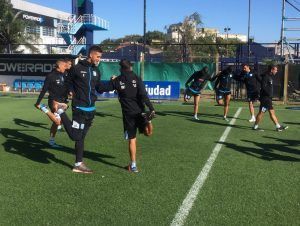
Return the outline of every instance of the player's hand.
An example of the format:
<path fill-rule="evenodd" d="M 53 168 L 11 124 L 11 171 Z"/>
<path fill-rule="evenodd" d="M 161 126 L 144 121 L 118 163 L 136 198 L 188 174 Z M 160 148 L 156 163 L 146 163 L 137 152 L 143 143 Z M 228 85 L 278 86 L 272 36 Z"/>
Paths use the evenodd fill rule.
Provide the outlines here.
<path fill-rule="evenodd" d="M 155 116 L 155 111 L 153 111 L 155 110 L 151 111 L 148 117 L 149 120 L 152 120 Z"/>
<path fill-rule="evenodd" d="M 118 77 L 116 75 L 112 75 L 110 79 L 113 80 Z"/>
<path fill-rule="evenodd" d="M 34 104 L 34 107 L 38 109 L 40 109 L 40 105 L 38 104 Z"/>

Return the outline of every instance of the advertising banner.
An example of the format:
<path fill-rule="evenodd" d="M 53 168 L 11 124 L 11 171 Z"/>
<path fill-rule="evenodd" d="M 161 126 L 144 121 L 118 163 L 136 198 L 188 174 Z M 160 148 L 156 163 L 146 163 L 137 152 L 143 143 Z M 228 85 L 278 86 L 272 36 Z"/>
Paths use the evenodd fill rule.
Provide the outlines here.
<path fill-rule="evenodd" d="M 17 75 L 30 76 L 45 76 L 52 71 L 55 67 L 55 63 L 57 59 L 66 58 L 71 58 L 69 59 L 75 58 L 70 55 L 56 54 L 51 55 L 41 54 L 0 54 L 0 75 L 9 75 L 13 76 Z"/>
<path fill-rule="evenodd" d="M 166 81 L 164 82 L 148 81 L 144 81 L 145 87 L 147 92 L 150 99 L 169 100 L 175 100 L 179 99 L 180 95 L 180 83 L 178 82 L 170 82 Z M 106 92 L 100 95 L 100 97 L 111 98 L 119 96 L 116 92 L 112 91 L 110 92 Z M 102 81 L 105 82 L 109 82 L 107 81 Z"/>

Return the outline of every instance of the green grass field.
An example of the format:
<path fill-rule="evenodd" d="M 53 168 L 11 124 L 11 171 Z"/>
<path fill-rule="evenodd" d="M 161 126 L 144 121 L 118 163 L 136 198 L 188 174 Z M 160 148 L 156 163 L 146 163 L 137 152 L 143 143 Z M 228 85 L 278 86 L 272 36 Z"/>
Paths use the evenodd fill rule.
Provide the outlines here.
<path fill-rule="evenodd" d="M 157 116 L 153 121 L 155 134 L 150 138 L 138 135 L 138 165 L 141 171 L 139 174 L 130 174 L 122 168 L 129 162 L 127 143 L 123 138 L 122 120 L 119 103 L 115 100 L 97 102 L 97 112 L 93 126 L 90 130 L 86 140 L 85 163 L 96 172 L 91 175 L 74 174 L 71 170 L 74 160 L 74 145 L 65 132 L 58 132 L 56 141 L 63 147 L 59 149 L 51 149 L 48 144 L 50 122 L 47 117 L 33 107 L 36 98 L 0 97 L 0 129 L 0 172 L 0 225 L 170 225 L 180 206 L 228 125 L 221 117 L 223 109 L 210 102 L 200 103 L 200 121 L 192 120 L 192 105 L 184 105 L 180 102 L 168 102 L 155 105 Z M 248 121 L 249 115 L 246 103 L 232 102 L 229 116 L 233 116 L 239 107 L 243 108 L 222 147 L 196 200 L 185 221 L 185 225 L 300 225 L 300 111 L 287 109 L 286 106 L 275 106 L 276 113 L 281 123 L 289 126 L 288 131 L 276 132 L 268 116 L 265 116 L 261 126 L 266 131 L 260 132 L 251 130 L 251 125 Z"/>

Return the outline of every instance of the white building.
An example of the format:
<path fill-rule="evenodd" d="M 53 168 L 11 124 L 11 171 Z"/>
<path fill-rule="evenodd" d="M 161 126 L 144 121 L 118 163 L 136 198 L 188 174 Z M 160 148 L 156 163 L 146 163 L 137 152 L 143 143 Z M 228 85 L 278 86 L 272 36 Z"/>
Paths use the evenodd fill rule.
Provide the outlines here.
<path fill-rule="evenodd" d="M 194 37 L 195 39 L 199 37 L 211 36 L 220 37 L 224 39 L 236 39 L 242 42 L 247 42 L 247 35 L 240 34 L 226 33 L 220 33 L 220 31 L 218 29 L 214 28 L 199 28 L 201 29 L 196 29 L 195 35 Z M 182 30 L 182 23 L 177 23 L 179 24 L 174 24 L 169 26 L 167 33 L 170 39 L 177 43 L 181 42 L 182 38 L 181 32 Z"/>
<path fill-rule="evenodd" d="M 72 14 L 61 11 L 29 2 L 24 0 L 11 0 L 13 7 L 13 9 L 17 11 L 15 12 L 20 14 L 18 17 L 24 20 L 33 22 L 33 26 L 27 27 L 26 30 L 27 33 L 34 34 L 37 36 L 37 40 L 35 42 L 37 48 L 39 49 L 40 53 L 67 53 L 65 48 L 58 48 L 54 45 L 61 44 L 66 44 L 64 40 L 58 33 L 57 27 L 59 22 L 64 21 L 68 21 Z M 24 50 L 24 53 L 31 53 L 29 49 L 24 46 L 20 46 L 18 50 Z"/>

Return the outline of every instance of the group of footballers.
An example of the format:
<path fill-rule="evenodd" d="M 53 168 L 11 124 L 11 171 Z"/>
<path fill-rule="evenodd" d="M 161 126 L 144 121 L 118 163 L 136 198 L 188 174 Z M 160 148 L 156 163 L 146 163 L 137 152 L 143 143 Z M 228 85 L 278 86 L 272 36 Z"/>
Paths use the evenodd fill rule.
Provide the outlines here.
<path fill-rule="evenodd" d="M 251 118 L 250 116 L 249 122 L 254 123 L 253 130 L 264 131 L 259 126 L 265 112 L 268 111 L 271 119 L 275 125 L 277 131 L 282 131 L 288 128 L 287 126 L 281 125 L 279 123 L 274 110 L 272 102 L 273 94 L 273 78 L 278 72 L 278 65 L 269 65 L 267 71 L 261 75 L 254 74 L 251 70 L 249 64 L 242 64 L 242 72 L 239 74 L 234 74 L 231 66 L 229 66 L 218 74 L 211 78 L 208 72 L 208 67 L 204 67 L 200 70 L 192 74 L 186 82 L 185 101 L 187 101 L 189 97 L 194 96 L 194 119 L 199 121 L 198 114 L 198 109 L 201 91 L 204 87 L 206 82 L 209 81 L 215 82 L 214 88 L 216 93 L 216 99 L 218 104 L 224 106 L 223 120 L 229 121 L 227 117 L 231 95 L 231 88 L 233 80 L 241 81 L 245 84 L 247 92 L 247 97 Z M 253 105 L 258 99 L 260 102 L 260 107 L 257 116 L 255 116 L 254 105 Z"/>
<path fill-rule="evenodd" d="M 58 147 L 54 139 L 58 126 L 62 124 L 71 140 L 75 141 L 75 163 L 72 172 L 89 174 L 94 172 L 83 163 L 84 141 L 95 115 L 96 108 L 95 103 L 97 99 L 96 91 L 100 93 L 115 90 L 118 94 L 122 110 L 124 131 L 125 139 L 127 139 L 130 158 L 130 163 L 126 168 L 128 171 L 137 173 L 138 169 L 136 161 L 136 138 L 137 130 L 147 136 L 152 134 L 153 127 L 151 121 L 155 114 L 154 108 L 149 99 L 142 80 L 132 71 L 132 65 L 128 60 L 124 59 L 120 61 L 120 76 L 113 76 L 107 84 L 100 81 L 101 76 L 98 67 L 102 54 L 102 49 L 97 45 L 90 47 L 87 59 L 81 61 L 69 68 L 69 60 L 62 59 L 57 61 L 55 70 L 47 75 L 43 88 L 36 102 L 35 107 L 46 113 L 53 122 L 50 132 L 50 137 L 49 144 L 53 147 Z M 71 106 L 72 112 L 72 120 L 69 119 L 66 113 L 68 106 L 68 95 L 72 95 L 72 102 Z M 49 110 L 47 106 L 40 103 L 47 90 L 49 94 L 48 101 Z M 145 112 L 145 104 L 150 110 Z"/>
<path fill-rule="evenodd" d="M 87 59 L 81 60 L 75 65 L 72 66 L 72 61 L 68 59 L 63 59 L 57 60 L 55 70 L 47 75 L 41 92 L 34 106 L 46 113 L 53 122 L 50 131 L 49 145 L 55 148 L 60 147 L 55 142 L 55 136 L 58 129 L 60 129 L 62 124 L 71 140 L 75 142 L 75 163 L 72 171 L 78 173 L 94 173 L 91 169 L 87 167 L 83 161 L 84 145 L 85 138 L 92 124 L 96 109 L 95 103 L 97 99 L 96 92 L 101 93 L 116 90 L 121 106 L 123 119 L 124 135 L 128 142 L 128 147 L 130 159 L 130 164 L 125 168 L 129 171 L 135 173 L 139 172 L 136 161 L 137 131 L 147 136 L 152 135 L 153 127 L 151 121 L 155 115 L 154 108 L 148 97 L 143 81 L 132 71 L 132 66 L 131 62 L 125 59 L 120 61 L 120 76 L 112 76 L 108 83 L 101 82 L 101 75 L 98 67 L 102 54 L 102 49 L 97 45 L 90 47 Z M 254 122 L 253 130 L 261 130 L 258 126 L 265 112 L 268 111 L 271 119 L 274 123 L 278 132 L 287 129 L 287 126 L 280 125 L 275 114 L 272 103 L 273 91 L 273 78 L 276 74 L 278 69 L 277 65 L 270 65 L 265 73 L 260 76 L 253 73 L 248 64 L 242 65 L 242 73 L 238 75 L 234 75 L 231 65 L 217 75 L 211 78 L 208 68 L 206 66 L 192 74 L 186 83 L 185 101 L 194 96 L 194 119 L 199 121 L 198 112 L 201 91 L 204 87 L 207 81 L 215 81 L 216 98 L 219 105 L 224 105 L 224 112 L 223 116 L 224 120 L 229 121 L 227 117 L 231 95 L 231 85 L 233 79 L 244 82 L 247 92 L 250 114 L 249 122 Z M 70 120 L 66 113 L 68 107 L 68 99 L 71 97 L 72 120 Z M 253 103 L 259 99 L 261 104 L 256 118 Z M 46 92 L 49 92 L 48 101 L 48 107 L 41 102 Z M 150 110 L 146 112 L 145 105 Z"/>

